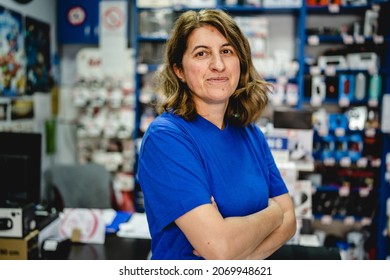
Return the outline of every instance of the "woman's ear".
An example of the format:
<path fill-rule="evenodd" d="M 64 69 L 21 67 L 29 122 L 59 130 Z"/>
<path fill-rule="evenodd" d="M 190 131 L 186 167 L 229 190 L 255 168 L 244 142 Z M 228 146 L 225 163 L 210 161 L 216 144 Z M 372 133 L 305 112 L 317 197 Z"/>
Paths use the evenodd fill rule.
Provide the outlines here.
<path fill-rule="evenodd" d="M 183 82 L 185 82 L 184 75 L 182 69 L 177 66 L 177 64 L 174 64 L 173 67 L 174 72 L 179 79 L 180 80 Z"/>

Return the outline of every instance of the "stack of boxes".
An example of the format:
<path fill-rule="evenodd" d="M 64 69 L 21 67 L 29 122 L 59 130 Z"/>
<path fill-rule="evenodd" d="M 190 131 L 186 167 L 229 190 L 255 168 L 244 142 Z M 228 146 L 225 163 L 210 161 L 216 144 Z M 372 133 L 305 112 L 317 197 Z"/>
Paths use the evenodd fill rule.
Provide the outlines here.
<path fill-rule="evenodd" d="M 0 208 L 0 260 L 17 260 L 38 259 L 39 252 L 38 243 L 38 236 L 39 232 L 35 218 L 35 206 L 32 204 L 28 204 L 23 206 L 10 206 L 6 208 Z"/>

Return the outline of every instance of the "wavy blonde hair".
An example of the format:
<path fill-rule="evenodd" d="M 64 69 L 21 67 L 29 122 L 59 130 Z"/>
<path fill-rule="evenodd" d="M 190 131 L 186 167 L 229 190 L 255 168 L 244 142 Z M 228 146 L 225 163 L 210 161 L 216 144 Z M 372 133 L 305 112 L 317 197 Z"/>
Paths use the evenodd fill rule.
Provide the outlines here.
<path fill-rule="evenodd" d="M 252 62 L 250 45 L 247 39 L 231 16 L 222 10 L 210 9 L 197 11 L 187 11 L 181 14 L 175 22 L 171 35 L 166 44 L 164 63 L 162 69 L 157 72 L 156 79 L 157 92 L 163 95 L 157 106 L 157 112 L 171 111 L 189 121 L 194 120 L 197 115 L 196 107 L 192 97 L 192 93 L 186 84 L 181 81 L 175 74 L 174 69 L 174 64 L 182 70 L 182 59 L 187 47 L 187 42 L 190 35 L 194 30 L 203 26 L 208 25 L 215 27 L 228 41 L 235 49 L 240 61 L 240 78 L 237 88 L 230 98 L 226 112 L 225 117 L 230 124 L 238 126 L 245 126 L 257 120 L 261 115 L 268 103 L 268 96 L 271 86 L 257 72 Z"/>

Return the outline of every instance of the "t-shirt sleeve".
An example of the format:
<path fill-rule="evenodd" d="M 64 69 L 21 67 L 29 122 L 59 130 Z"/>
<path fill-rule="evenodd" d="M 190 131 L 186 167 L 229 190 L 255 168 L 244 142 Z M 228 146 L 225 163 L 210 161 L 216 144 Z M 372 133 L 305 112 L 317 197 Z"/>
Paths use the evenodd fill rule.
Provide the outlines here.
<path fill-rule="evenodd" d="M 144 203 L 148 216 L 149 227 L 152 232 L 158 232 L 173 222 L 174 220 L 196 207 L 210 202 L 211 195 L 205 175 L 205 170 L 195 144 L 191 140 L 189 136 L 179 130 L 163 128 L 165 129 L 152 129 L 144 137 L 140 152 L 138 167 L 138 177 L 144 197 Z"/>

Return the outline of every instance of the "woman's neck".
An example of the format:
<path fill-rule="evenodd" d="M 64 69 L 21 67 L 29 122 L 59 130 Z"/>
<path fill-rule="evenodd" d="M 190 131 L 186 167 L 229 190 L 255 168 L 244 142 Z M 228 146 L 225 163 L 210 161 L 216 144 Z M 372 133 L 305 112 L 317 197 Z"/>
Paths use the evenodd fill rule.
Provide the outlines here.
<path fill-rule="evenodd" d="M 217 112 L 213 111 L 211 112 L 198 112 L 199 115 L 213 124 L 217 127 L 222 130 L 224 129 L 226 125 L 225 122 L 225 112 Z"/>
<path fill-rule="evenodd" d="M 202 104 L 202 106 L 198 106 L 201 104 L 198 104 L 197 109 L 198 114 L 207 120 L 212 123 L 217 127 L 222 130 L 225 128 L 225 113 L 227 108 L 227 104 L 223 104 L 219 103 L 221 104 L 207 104 L 207 106 L 204 105 L 206 104 Z"/>

